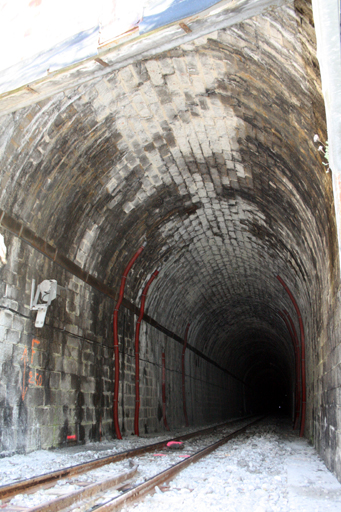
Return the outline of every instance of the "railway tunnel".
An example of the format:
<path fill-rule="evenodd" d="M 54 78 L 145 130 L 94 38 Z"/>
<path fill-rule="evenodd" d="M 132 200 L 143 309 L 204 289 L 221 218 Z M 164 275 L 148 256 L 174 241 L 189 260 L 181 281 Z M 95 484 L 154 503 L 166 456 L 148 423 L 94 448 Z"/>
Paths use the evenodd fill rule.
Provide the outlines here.
<path fill-rule="evenodd" d="M 98 441 L 136 433 L 136 378 L 139 386 L 139 434 L 145 435 L 186 425 L 202 425 L 280 409 L 290 416 L 295 427 L 314 444 L 331 469 L 341 476 L 340 441 L 340 352 L 339 255 L 331 174 L 314 138 L 326 141 L 326 125 L 310 2 L 300 0 L 273 4 L 255 15 L 197 37 L 192 25 L 190 39 L 148 56 L 137 56 L 111 70 L 109 55 L 90 65 L 86 79 L 70 83 L 57 77 L 59 90 L 40 95 L 38 83 L 20 91 L 17 107 L 2 111 L 0 127 L 1 216 L 2 249 L 0 275 L 1 281 L 1 455 L 64 445 L 71 439 L 79 442 Z M 32 289 L 45 280 L 56 280 L 58 293 L 47 309 L 42 328 L 35 326 L 37 311 L 30 309 Z M 136 355 L 136 327 L 142 298 L 146 300 Z M 117 317 L 117 342 L 113 333 L 114 310 Z M 154 273 L 148 292 L 142 291 Z M 7 94 L 1 96 L 2 106 L 9 99 Z M 138 376 L 134 365 L 139 358 Z M 93 77 L 93 69 L 102 71 Z"/>

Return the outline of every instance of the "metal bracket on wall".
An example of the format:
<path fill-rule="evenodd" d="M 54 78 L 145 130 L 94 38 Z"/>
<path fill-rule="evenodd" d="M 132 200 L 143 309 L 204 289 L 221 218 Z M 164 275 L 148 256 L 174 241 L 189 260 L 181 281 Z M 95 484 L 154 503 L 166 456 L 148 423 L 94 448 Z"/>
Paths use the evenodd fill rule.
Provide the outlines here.
<path fill-rule="evenodd" d="M 30 304 L 30 310 L 37 311 L 37 314 L 35 323 L 35 327 L 41 328 L 44 324 L 47 311 L 47 308 L 60 292 L 60 288 L 57 284 L 57 280 L 45 280 L 37 286 L 36 292 L 35 289 L 35 281 L 36 280 L 32 279 L 31 295 Z M 43 302 L 38 303 L 39 299 Z"/>

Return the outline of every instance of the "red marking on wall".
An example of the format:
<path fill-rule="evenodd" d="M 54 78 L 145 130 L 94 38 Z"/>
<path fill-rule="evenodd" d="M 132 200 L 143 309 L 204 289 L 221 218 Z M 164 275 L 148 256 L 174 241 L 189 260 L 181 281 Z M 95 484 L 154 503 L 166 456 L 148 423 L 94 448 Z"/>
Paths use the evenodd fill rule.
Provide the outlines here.
<path fill-rule="evenodd" d="M 33 385 L 40 386 L 42 386 L 42 375 L 35 372 L 34 377 L 31 370 L 29 373 L 29 383 Z"/>
<path fill-rule="evenodd" d="M 26 382 L 26 366 L 29 360 L 27 347 L 25 347 L 21 359 L 24 361 L 23 378 L 22 388 L 21 392 L 22 400 L 24 400 L 29 386 L 25 386 Z M 29 375 L 28 384 L 36 386 L 42 386 L 43 382 L 43 376 L 35 371 L 29 370 Z M 33 347 L 40 344 L 40 341 L 36 339 L 32 339 L 31 350 L 31 364 L 33 364 L 33 357 L 36 352 Z"/>
<path fill-rule="evenodd" d="M 68 437 L 67 435 L 67 440 L 69 441 L 73 440 L 77 440 L 77 439 L 76 435 L 69 435 Z"/>
<path fill-rule="evenodd" d="M 40 344 L 40 341 L 36 340 L 37 339 L 32 339 L 32 343 L 31 350 L 32 348 L 31 357 L 31 364 L 33 364 L 33 358 L 34 354 L 36 351 L 34 349 L 34 344 Z"/>

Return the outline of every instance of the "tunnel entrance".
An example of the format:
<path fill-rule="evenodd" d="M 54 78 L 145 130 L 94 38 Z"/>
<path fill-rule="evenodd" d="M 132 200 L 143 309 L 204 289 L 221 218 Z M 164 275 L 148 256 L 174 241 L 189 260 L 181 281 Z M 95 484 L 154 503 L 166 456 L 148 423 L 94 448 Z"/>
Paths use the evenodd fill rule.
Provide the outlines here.
<path fill-rule="evenodd" d="M 50 76 L 50 93 L 20 89 L 20 108 L 1 116 L 0 137 L 1 321 L 1 454 L 64 445 L 72 439 L 78 442 L 118 438 L 140 432 L 149 434 L 186 425 L 201 425 L 275 409 L 288 414 L 300 434 L 311 438 L 330 466 L 341 474 L 334 448 L 339 445 L 337 411 L 339 310 L 339 262 L 331 174 L 326 172 L 313 135 L 325 140 L 325 117 L 310 3 L 297 0 L 281 3 L 229 26 L 217 26 L 209 32 L 192 33 L 191 37 L 159 48 L 155 32 L 140 42 L 153 44 L 154 52 L 122 57 L 130 42 L 107 52 L 104 64 L 92 59 L 79 71 L 69 69 L 63 88 L 57 75 Z M 36 312 L 30 308 L 32 281 L 56 280 L 59 292 L 49 305 L 43 327 L 36 327 Z"/>

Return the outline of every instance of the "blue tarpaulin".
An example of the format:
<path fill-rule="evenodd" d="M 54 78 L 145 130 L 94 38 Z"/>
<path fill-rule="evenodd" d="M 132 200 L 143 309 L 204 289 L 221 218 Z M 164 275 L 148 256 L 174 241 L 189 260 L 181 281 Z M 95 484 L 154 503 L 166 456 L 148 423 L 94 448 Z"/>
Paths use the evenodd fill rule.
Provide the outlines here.
<path fill-rule="evenodd" d="M 61 69 L 81 61 L 90 57 L 95 57 L 98 53 L 99 26 L 97 25 L 90 29 L 77 33 L 66 40 L 61 42 L 48 50 L 19 62 L 2 71 L 0 75 L 0 94 L 32 82 L 47 75 L 47 69 L 51 72 Z M 216 0 L 152 0 L 146 3 L 143 18 L 139 24 L 139 34 L 144 34 L 161 27 L 201 12 L 220 2 Z"/>
<path fill-rule="evenodd" d="M 159 12 L 153 14 L 153 10 L 148 16 L 148 10 L 139 25 L 139 30 L 140 34 L 143 34 L 174 22 L 179 21 L 185 18 L 201 12 L 210 7 L 220 2 L 216 0 L 173 0 L 171 3 L 166 0 L 160 4 Z M 162 5 L 164 5 L 166 9 L 162 10 Z"/>

